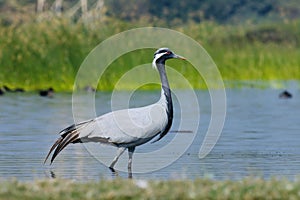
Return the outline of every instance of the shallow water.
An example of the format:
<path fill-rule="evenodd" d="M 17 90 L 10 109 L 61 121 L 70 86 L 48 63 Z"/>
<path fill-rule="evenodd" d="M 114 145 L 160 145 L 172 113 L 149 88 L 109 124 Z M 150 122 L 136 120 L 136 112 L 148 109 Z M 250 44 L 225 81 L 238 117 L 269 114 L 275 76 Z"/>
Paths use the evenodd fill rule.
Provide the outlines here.
<path fill-rule="evenodd" d="M 220 138 L 212 151 L 203 159 L 199 159 L 198 155 L 200 147 L 207 130 L 211 115 L 209 95 L 207 91 L 196 91 L 199 102 L 200 112 L 200 125 L 198 131 L 191 133 L 188 125 L 193 123 L 199 113 L 194 109 L 190 109 L 191 104 L 189 98 L 179 101 L 174 97 L 175 115 L 171 133 L 157 143 L 148 143 L 137 148 L 133 160 L 133 178 L 160 179 L 208 177 L 214 179 L 239 179 L 251 175 L 256 175 L 268 178 L 275 176 L 284 176 L 292 179 L 300 174 L 300 139 L 299 135 L 300 125 L 300 114 L 299 91 L 295 90 L 293 99 L 279 99 L 278 94 L 282 91 L 270 89 L 231 89 L 226 91 L 227 95 L 227 112 L 225 124 Z M 108 163 L 113 159 L 116 149 L 114 148 L 91 143 L 87 145 L 80 144 L 70 145 L 58 156 L 53 165 L 43 165 L 43 161 L 50 147 L 57 138 L 59 131 L 66 127 L 74 122 L 72 112 L 72 94 L 55 94 L 54 98 L 44 98 L 32 93 L 17 93 L 0 96 L 0 179 L 7 179 L 15 177 L 21 180 L 28 180 L 51 177 L 68 178 L 79 180 L 98 180 L 102 178 L 112 178 L 116 176 L 101 162 Z M 131 107 L 147 105 L 158 100 L 159 91 L 143 92 L 134 93 L 129 102 Z M 95 98 L 97 115 L 105 113 L 111 110 L 110 93 L 97 93 Z M 145 162 L 140 157 L 160 149 L 169 144 L 175 137 L 179 138 L 168 153 L 163 153 Z M 85 119 L 91 115 L 85 112 L 88 100 L 87 93 L 82 93 L 77 108 L 80 112 L 80 118 Z M 127 153 L 125 153 L 115 167 L 121 170 L 118 174 L 122 177 L 127 177 L 126 169 Z M 190 138 L 197 135 L 187 150 L 178 154 L 177 149 Z M 174 162 L 153 172 L 151 167 L 163 165 L 168 159 L 180 156 Z M 188 116 L 183 119 L 187 121 L 183 127 L 179 126 L 181 116 L 185 116 L 181 111 L 188 111 Z M 186 95 L 184 91 L 177 91 L 177 94 Z M 142 171 L 150 171 L 146 173 L 135 173 Z M 188 132 L 176 133 L 177 130 Z M 124 96 L 129 95 L 124 91 Z"/>

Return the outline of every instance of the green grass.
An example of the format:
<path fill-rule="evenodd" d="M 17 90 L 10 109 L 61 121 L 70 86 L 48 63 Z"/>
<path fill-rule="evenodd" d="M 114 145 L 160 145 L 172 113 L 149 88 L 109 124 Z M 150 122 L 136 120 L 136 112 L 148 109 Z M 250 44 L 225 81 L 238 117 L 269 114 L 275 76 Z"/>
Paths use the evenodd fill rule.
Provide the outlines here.
<path fill-rule="evenodd" d="M 74 23 L 67 19 L 53 19 L 49 20 L 35 21 L 0 27 L 0 87 L 6 85 L 12 88 L 20 87 L 30 91 L 51 87 L 58 91 L 72 91 L 77 71 L 84 59 L 92 49 L 102 41 L 117 33 L 139 26 L 143 26 L 143 24 L 134 25 L 111 18 L 101 22 L 94 22 L 88 25 L 80 23 Z M 174 28 L 190 36 L 203 45 L 217 65 L 224 80 L 229 81 L 252 81 L 261 80 L 265 81 L 282 80 L 300 80 L 300 21 L 293 21 L 285 24 L 249 25 L 240 26 L 220 25 L 210 22 L 204 22 L 200 24 L 191 24 Z M 106 72 L 97 87 L 101 90 L 112 90 L 115 84 L 124 73 L 129 70 L 131 66 L 135 66 L 152 62 L 154 48 L 142 51 L 137 51 L 121 57 L 113 63 Z M 202 88 L 206 87 L 200 76 L 186 63 L 170 62 L 172 66 L 186 77 L 194 88 Z M 122 89 L 131 89 L 135 84 L 129 82 L 123 85 Z M 174 87 L 179 88 L 183 87 L 180 83 L 173 82 Z M 140 72 L 137 77 L 143 77 L 144 73 Z M 154 86 L 149 86 L 145 89 L 150 89 Z"/>
<path fill-rule="evenodd" d="M 98 182 L 76 182 L 69 180 L 41 180 L 30 182 L 8 181 L 2 181 L 0 184 L 0 199 L 28 199 L 32 200 L 39 199 L 122 199 L 225 199 L 245 199 L 249 200 L 256 199 L 300 199 L 300 181 L 291 181 L 284 179 L 276 179 L 264 180 L 260 178 L 246 178 L 239 181 L 215 181 L 206 179 L 186 180 L 148 181 L 115 179 L 117 180 L 102 180 Z"/>
<path fill-rule="evenodd" d="M 219 26 L 212 23 L 205 24 L 198 26 L 188 27 L 182 31 L 199 41 L 200 41 L 215 61 L 221 72 L 223 79 L 228 80 L 283 80 L 300 79 L 300 27 L 300 21 L 296 21 L 286 24 L 271 24 L 255 26 L 254 25 L 236 26 Z M 198 32 L 198 35 L 192 34 Z"/>

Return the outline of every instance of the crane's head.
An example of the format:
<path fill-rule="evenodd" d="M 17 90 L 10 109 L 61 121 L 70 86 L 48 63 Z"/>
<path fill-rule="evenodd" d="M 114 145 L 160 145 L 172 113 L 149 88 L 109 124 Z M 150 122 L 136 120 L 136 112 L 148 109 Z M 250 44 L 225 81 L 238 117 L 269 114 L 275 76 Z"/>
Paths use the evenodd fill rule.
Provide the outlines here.
<path fill-rule="evenodd" d="M 154 54 L 154 58 L 152 64 L 154 68 L 157 68 L 157 64 L 160 63 L 164 64 L 167 59 L 175 58 L 179 59 L 186 60 L 184 57 L 177 55 L 170 50 L 171 49 L 165 48 L 161 48 L 157 50 Z"/>

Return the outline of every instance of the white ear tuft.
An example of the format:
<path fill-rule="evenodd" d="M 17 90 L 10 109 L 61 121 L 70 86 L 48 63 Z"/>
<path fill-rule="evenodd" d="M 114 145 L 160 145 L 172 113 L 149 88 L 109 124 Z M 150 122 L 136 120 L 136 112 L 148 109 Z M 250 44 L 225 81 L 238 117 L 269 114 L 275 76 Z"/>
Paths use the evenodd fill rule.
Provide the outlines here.
<path fill-rule="evenodd" d="M 157 69 L 156 61 L 155 57 L 152 63 L 152 67 L 155 69 Z"/>
<path fill-rule="evenodd" d="M 152 63 L 153 68 L 157 69 L 156 61 L 164 55 L 168 53 L 166 52 L 161 53 L 155 54 L 155 56 Z"/>

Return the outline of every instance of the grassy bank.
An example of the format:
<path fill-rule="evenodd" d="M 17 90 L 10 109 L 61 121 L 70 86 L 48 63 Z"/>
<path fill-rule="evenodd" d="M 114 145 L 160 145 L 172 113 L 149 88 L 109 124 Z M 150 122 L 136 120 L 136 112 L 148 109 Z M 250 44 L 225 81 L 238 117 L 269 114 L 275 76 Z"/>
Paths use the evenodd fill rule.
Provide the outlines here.
<path fill-rule="evenodd" d="M 31 182 L 5 181 L 0 183 L 0 199 L 28 199 L 32 200 L 37 199 L 120 199 L 238 199 L 245 199 L 249 200 L 254 199 L 299 199 L 300 195 L 300 181 L 293 182 L 286 180 L 273 179 L 269 180 L 265 180 L 254 178 L 247 178 L 240 181 L 217 181 L 197 179 L 193 181 L 189 180 L 171 181 L 152 181 L 130 180 L 104 180 L 97 182 L 92 182 L 80 183 L 68 180 L 47 180 Z"/>
<path fill-rule="evenodd" d="M 35 90 L 43 88 L 53 87 L 58 91 L 71 91 L 78 68 L 90 51 L 103 40 L 117 33 L 142 25 L 134 25 L 117 20 L 111 19 L 102 22 L 85 25 L 81 23 L 74 23 L 66 19 L 53 19 L 42 21 L 35 21 L 3 27 L 0 28 L 0 86 L 6 85 L 12 88 L 22 87 L 26 90 Z M 240 26 L 220 25 L 210 22 L 199 24 L 190 24 L 174 28 L 190 36 L 202 44 L 209 53 L 218 66 L 224 80 L 281 80 L 300 79 L 300 21 L 294 21 L 286 24 L 250 25 Z M 150 62 L 153 56 L 153 50 L 142 52 L 137 52 L 139 59 L 134 54 L 125 56 L 114 63 L 97 88 L 103 90 L 110 90 L 127 69 L 123 66 L 134 66 Z M 195 88 L 205 88 L 205 84 L 201 81 L 201 77 L 185 66 L 172 64 L 179 72 L 184 74 Z M 131 86 L 123 85 L 125 89 Z M 176 87 L 181 85 L 174 83 Z"/>

